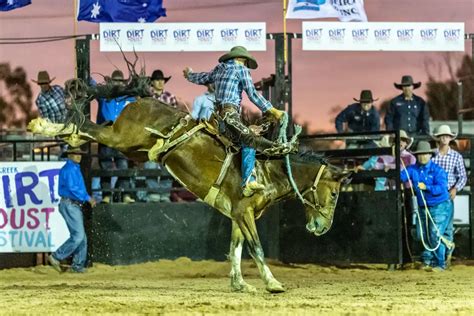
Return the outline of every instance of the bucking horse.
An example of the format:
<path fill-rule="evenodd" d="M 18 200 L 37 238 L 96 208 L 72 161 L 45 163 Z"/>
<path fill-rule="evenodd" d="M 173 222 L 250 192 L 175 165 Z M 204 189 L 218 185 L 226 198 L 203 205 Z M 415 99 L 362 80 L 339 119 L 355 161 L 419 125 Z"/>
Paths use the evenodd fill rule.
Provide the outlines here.
<path fill-rule="evenodd" d="M 265 190 L 257 192 L 250 197 L 243 197 L 240 186 L 240 155 L 234 155 L 239 149 L 219 133 L 215 123 L 209 122 L 196 122 L 186 113 L 152 98 L 141 98 L 137 102 L 129 104 L 122 112 L 113 125 L 109 126 L 98 125 L 86 119 L 82 119 L 80 124 L 69 122 L 65 124 L 56 124 L 41 118 L 33 119 L 27 127 L 32 132 L 48 136 L 59 136 L 74 147 L 91 140 L 119 150 L 132 159 L 139 161 L 154 160 L 164 165 L 171 175 L 188 190 L 232 220 L 232 231 L 229 256 L 231 263 L 231 287 L 232 291 L 252 292 L 256 289 L 244 281 L 241 270 L 241 257 L 244 241 L 247 241 L 249 253 L 255 262 L 268 291 L 274 293 L 285 291 L 284 287 L 273 275 L 265 261 L 255 222 L 270 205 L 282 200 L 293 198 L 298 194 L 291 184 L 288 170 L 283 159 L 263 157 L 257 161 L 256 167 L 257 179 L 266 186 Z M 291 155 L 291 178 L 302 198 L 307 221 L 306 229 L 317 236 L 326 233 L 331 227 L 341 183 L 348 176 L 322 159 L 311 161 L 300 159 L 298 155 Z"/>

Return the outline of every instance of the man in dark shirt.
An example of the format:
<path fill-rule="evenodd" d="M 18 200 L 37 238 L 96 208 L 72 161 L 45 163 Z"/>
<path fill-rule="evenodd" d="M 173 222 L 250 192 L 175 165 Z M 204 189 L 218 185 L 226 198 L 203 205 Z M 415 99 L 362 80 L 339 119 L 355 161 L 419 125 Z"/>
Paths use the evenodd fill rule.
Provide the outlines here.
<path fill-rule="evenodd" d="M 343 123 L 347 123 L 347 128 L 349 132 L 358 132 L 379 131 L 380 127 L 380 117 L 378 112 L 373 105 L 374 99 L 373 99 L 371 90 L 361 90 L 360 99 L 353 99 L 358 102 L 348 106 L 338 114 L 335 120 L 336 129 L 338 133 L 344 133 Z"/>
<path fill-rule="evenodd" d="M 395 87 L 398 89 L 403 90 L 403 93 L 391 100 L 385 119 L 386 130 L 397 130 L 404 129 L 410 136 L 419 135 L 429 135 L 429 111 L 428 106 L 422 98 L 414 94 L 413 91 L 421 86 L 421 82 L 414 83 L 412 76 L 406 75 L 402 77 L 400 84 L 394 83 Z"/>
<path fill-rule="evenodd" d="M 50 263 L 58 272 L 62 271 L 59 261 L 65 259 L 72 255 L 73 259 L 70 272 L 82 273 L 86 271 L 85 268 L 87 256 L 87 240 L 84 225 L 82 206 L 85 203 L 89 203 L 93 208 L 97 202 L 87 193 L 86 188 L 79 164 L 84 153 L 78 149 L 69 149 L 66 153 L 68 156 L 66 163 L 61 169 L 59 175 L 59 195 L 61 198 L 59 205 L 59 211 L 64 219 L 69 230 L 70 236 L 55 252 L 47 258 Z"/>

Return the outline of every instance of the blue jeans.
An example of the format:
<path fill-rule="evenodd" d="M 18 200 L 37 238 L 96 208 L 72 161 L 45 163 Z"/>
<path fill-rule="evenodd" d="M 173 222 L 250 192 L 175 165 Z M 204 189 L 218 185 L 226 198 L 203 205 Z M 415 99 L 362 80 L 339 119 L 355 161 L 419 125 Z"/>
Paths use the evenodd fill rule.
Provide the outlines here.
<path fill-rule="evenodd" d="M 450 219 L 447 227 L 445 231 L 444 235 L 449 241 L 454 242 L 454 227 L 453 223 L 454 217 L 454 201 L 452 200 L 450 200 L 452 210 Z M 453 253 L 454 248 L 452 249 L 448 249 L 446 254 L 447 256 Z"/>
<path fill-rule="evenodd" d="M 71 202 L 69 199 L 61 199 L 59 206 L 59 213 L 63 216 L 71 236 L 53 253 L 53 257 L 59 260 L 63 260 L 73 255 L 72 270 L 79 270 L 85 267 L 87 256 L 87 238 L 85 232 L 83 218 L 83 214 L 80 206 Z"/>
<path fill-rule="evenodd" d="M 247 182 L 257 181 L 254 175 L 252 175 L 252 171 L 253 171 L 255 167 L 256 157 L 256 151 L 253 147 L 242 146 L 242 161 L 241 165 L 242 181 L 241 186 L 245 186 Z"/>
<path fill-rule="evenodd" d="M 170 202 L 170 196 L 169 192 L 171 191 L 172 185 L 172 180 L 168 179 L 161 179 L 161 177 L 146 177 L 145 183 L 148 189 L 163 189 L 163 192 L 148 192 L 147 197 L 147 201 L 153 201 Z M 164 168 L 160 164 L 153 161 L 148 161 L 144 163 L 144 169 L 157 169 L 161 170 Z"/>
<path fill-rule="evenodd" d="M 115 166 L 116 170 L 124 170 L 128 169 L 128 160 L 122 153 L 115 149 L 103 145 L 99 145 L 99 162 L 101 169 L 106 170 L 113 170 Z M 117 182 L 117 188 L 130 189 L 130 180 L 127 178 L 118 177 Z M 111 189 L 111 177 L 101 177 L 101 182 L 100 184 L 102 189 Z M 111 196 L 110 192 L 103 192 L 102 197 Z"/>
<path fill-rule="evenodd" d="M 434 206 L 429 207 L 429 211 L 437 228 L 436 229 L 431 220 L 426 218 L 423 207 L 420 207 L 420 215 L 423 237 L 426 243 L 430 248 L 434 248 L 437 244 L 440 236 L 443 236 L 449 223 L 453 211 L 451 201 L 447 200 Z M 421 255 L 421 260 L 426 264 L 437 267 L 446 268 L 446 247 L 442 241 L 435 251 L 424 250 Z M 428 227 L 428 232 L 426 228 L 426 227 Z"/>

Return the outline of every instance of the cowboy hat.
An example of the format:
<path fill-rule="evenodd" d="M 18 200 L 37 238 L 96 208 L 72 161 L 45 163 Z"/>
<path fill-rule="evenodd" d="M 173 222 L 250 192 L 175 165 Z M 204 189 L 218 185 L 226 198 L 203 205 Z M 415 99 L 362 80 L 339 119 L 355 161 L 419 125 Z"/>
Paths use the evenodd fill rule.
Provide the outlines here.
<path fill-rule="evenodd" d="M 110 79 L 114 81 L 127 81 L 124 78 L 123 72 L 120 70 L 114 70 L 111 75 L 111 77 Z"/>
<path fill-rule="evenodd" d="M 453 133 L 451 130 L 449 125 L 440 125 L 433 134 L 433 138 L 437 140 L 439 140 L 440 136 L 444 135 L 448 135 L 452 137 L 453 139 L 457 137 L 457 133 Z"/>
<path fill-rule="evenodd" d="M 362 90 L 360 94 L 360 99 L 352 98 L 356 101 L 360 103 L 371 103 L 378 100 L 379 99 L 373 99 L 371 90 Z"/>
<path fill-rule="evenodd" d="M 430 144 L 426 141 L 420 141 L 417 145 L 416 149 L 412 152 L 414 155 L 423 154 L 432 154 L 434 150 L 435 149 L 432 149 Z"/>
<path fill-rule="evenodd" d="M 31 80 L 39 85 L 44 84 L 50 84 L 55 78 L 54 76 L 51 80 L 49 74 L 47 71 L 39 71 L 38 73 L 37 80 L 33 80 L 33 79 Z"/>
<path fill-rule="evenodd" d="M 85 151 L 84 151 L 78 147 L 71 147 L 69 148 L 65 151 L 66 156 L 67 155 L 71 154 L 80 155 L 84 155 L 88 153 Z"/>
<path fill-rule="evenodd" d="M 247 64 L 248 68 L 253 69 L 257 69 L 258 65 L 256 59 L 249 53 L 245 47 L 241 46 L 235 46 L 227 53 L 220 57 L 218 61 L 220 62 L 224 62 L 230 59 L 241 57 L 242 58 L 246 58 L 247 60 Z"/>
<path fill-rule="evenodd" d="M 403 139 L 405 140 L 407 144 L 406 149 L 409 149 L 413 143 L 414 139 L 413 137 L 409 137 L 405 130 L 399 130 L 400 138 L 402 141 Z"/>
<path fill-rule="evenodd" d="M 390 147 L 393 145 L 391 144 L 392 138 L 389 136 L 391 135 L 385 135 L 378 141 L 374 141 L 375 144 L 379 147 Z"/>
<path fill-rule="evenodd" d="M 158 69 L 159 70 L 154 70 L 150 78 L 151 81 L 158 80 L 164 80 L 165 82 L 166 83 L 169 79 L 170 81 L 171 76 L 167 77 L 165 77 L 162 71 Z"/>
<path fill-rule="evenodd" d="M 420 87 L 421 86 L 421 82 L 414 83 L 413 80 L 412 76 L 408 75 L 404 75 L 401 79 L 401 83 L 400 84 L 394 83 L 394 86 L 398 89 L 402 90 L 404 86 L 413 86 L 413 89 L 416 89 Z"/>

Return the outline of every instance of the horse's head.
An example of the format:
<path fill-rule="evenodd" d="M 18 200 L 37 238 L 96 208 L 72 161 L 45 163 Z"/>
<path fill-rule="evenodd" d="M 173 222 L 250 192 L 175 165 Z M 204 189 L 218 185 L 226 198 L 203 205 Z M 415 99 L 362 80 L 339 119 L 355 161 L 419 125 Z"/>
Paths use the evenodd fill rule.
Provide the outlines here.
<path fill-rule="evenodd" d="M 322 235 L 329 231 L 332 225 L 335 210 L 340 190 L 341 183 L 349 178 L 351 174 L 342 172 L 332 167 L 325 167 L 317 184 L 315 193 L 305 196 L 315 207 L 309 205 L 305 205 L 305 209 L 307 221 L 306 227 L 308 231 L 318 236 Z"/>

